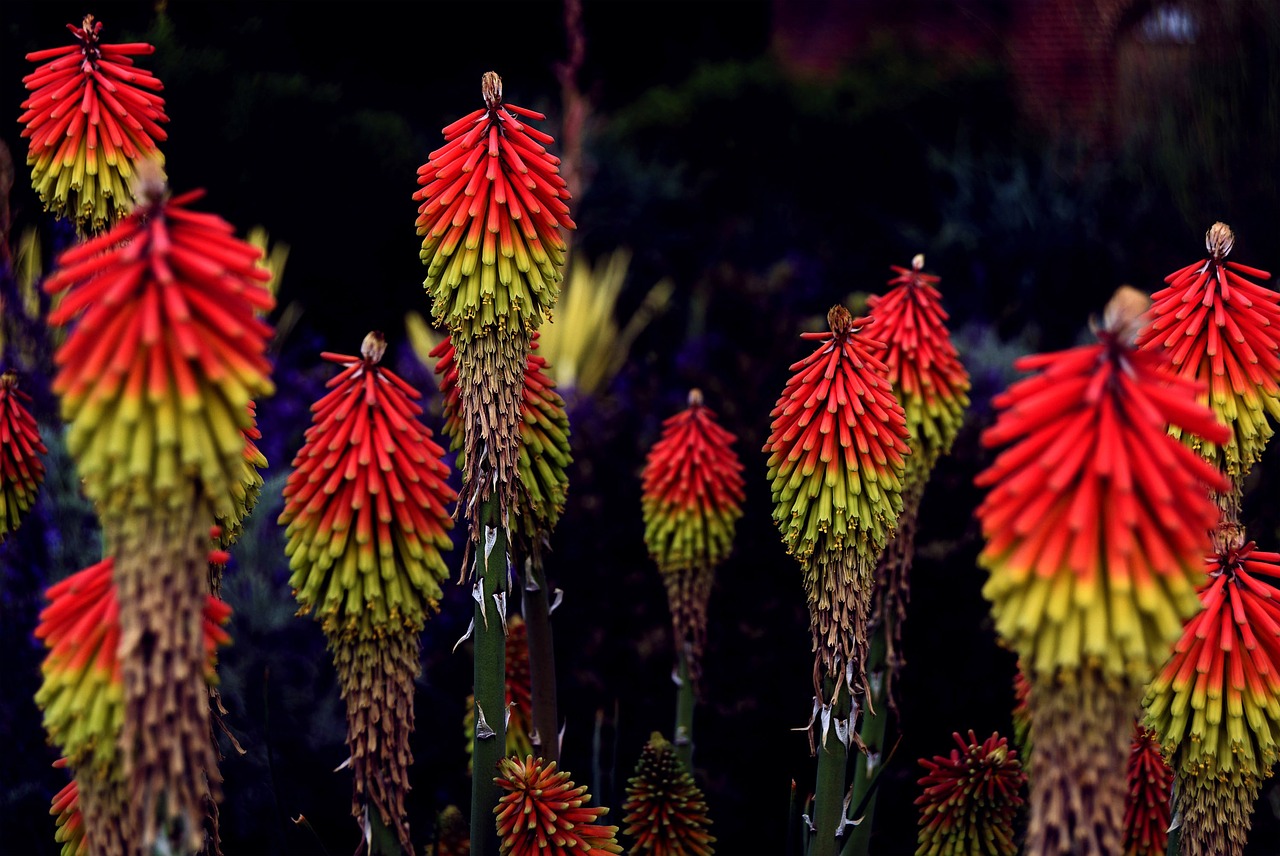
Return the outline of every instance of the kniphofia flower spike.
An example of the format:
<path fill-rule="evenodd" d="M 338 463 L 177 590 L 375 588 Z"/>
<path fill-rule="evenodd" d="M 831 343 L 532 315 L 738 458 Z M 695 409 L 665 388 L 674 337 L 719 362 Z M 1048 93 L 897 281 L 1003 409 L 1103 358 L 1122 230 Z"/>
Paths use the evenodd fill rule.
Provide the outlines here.
<path fill-rule="evenodd" d="M 1127 774 L 1128 794 L 1124 818 L 1124 856 L 1163 856 L 1167 849 L 1170 820 L 1170 796 L 1174 775 L 1164 760 L 1157 735 L 1150 729 L 1135 721 L 1134 737 L 1128 760 Z"/>
<path fill-rule="evenodd" d="M 1018 851 L 1013 822 L 1023 801 L 1020 791 L 1027 781 L 1017 754 L 996 732 L 980 743 L 971 729 L 966 740 L 958 733 L 952 734 L 957 746 L 947 755 L 936 755 L 932 760 L 919 759 L 927 773 L 918 781 L 924 792 L 915 800 L 920 812 L 917 856 L 939 856 L 943 854 L 988 854 L 992 856 L 1014 856 Z"/>
<path fill-rule="evenodd" d="M 168 122 L 162 98 L 156 93 L 164 87 L 151 73 L 134 65 L 134 57 L 150 55 L 155 49 L 146 43 L 110 44 L 99 41 L 103 24 L 87 14 L 79 27 L 67 25 L 75 39 L 75 44 L 29 53 L 26 58 L 41 65 L 22 80 L 31 95 L 22 103 L 22 136 L 30 139 L 26 163 L 32 168 L 32 184 L 47 209 L 95 232 L 110 226 L 134 207 L 139 164 L 143 159 L 163 163 L 158 144 L 168 138 L 160 123 Z"/>
<path fill-rule="evenodd" d="M 0 543 L 19 526 L 21 519 L 31 508 L 44 475 L 44 465 L 39 456 L 48 453 L 41 439 L 36 421 L 26 406 L 32 399 L 18 387 L 18 375 L 11 370 L 0 374 Z"/>
<path fill-rule="evenodd" d="M 568 772 L 557 770 L 556 762 L 547 762 L 528 756 L 523 762 L 513 756 L 500 761 L 495 782 L 504 793 L 494 809 L 502 856 L 538 856 L 549 853 L 572 853 L 584 856 L 604 856 L 623 852 L 616 841 L 617 827 L 597 823 L 609 810 L 603 807 L 588 807 L 590 800 L 586 786 L 575 786 Z"/>
<path fill-rule="evenodd" d="M 671 743 L 655 731 L 644 747 L 634 775 L 628 783 L 623 809 L 626 813 L 624 834 L 635 842 L 632 852 L 651 854 L 655 856 L 712 856 L 716 839 L 707 830 L 711 824 L 705 799 Z"/>

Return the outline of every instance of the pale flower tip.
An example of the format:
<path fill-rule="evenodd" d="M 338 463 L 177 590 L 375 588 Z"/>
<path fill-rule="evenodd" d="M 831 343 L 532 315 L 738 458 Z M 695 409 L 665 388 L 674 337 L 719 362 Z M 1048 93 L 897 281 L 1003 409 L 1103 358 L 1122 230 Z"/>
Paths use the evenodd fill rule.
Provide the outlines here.
<path fill-rule="evenodd" d="M 384 334 L 380 331 L 371 331 L 364 339 L 361 348 L 362 357 L 367 361 L 375 364 L 380 362 L 386 350 L 386 340 Z"/>
<path fill-rule="evenodd" d="M 1126 284 L 1119 287 L 1106 305 L 1103 315 L 1103 329 L 1130 342 L 1135 338 L 1143 323 L 1145 315 L 1151 306 L 1151 298 L 1135 287 Z"/>
<path fill-rule="evenodd" d="M 488 107 L 492 108 L 502 102 L 502 79 L 495 71 L 488 71 L 482 75 L 482 96 Z"/>
<path fill-rule="evenodd" d="M 136 173 L 135 194 L 138 202 L 141 206 L 147 207 L 158 204 L 163 201 L 168 192 L 167 177 L 162 164 L 157 158 L 145 157 L 137 162 L 134 168 Z"/>
<path fill-rule="evenodd" d="M 699 388 L 691 388 L 688 394 L 687 402 L 689 407 L 698 407 L 703 405 L 703 394 Z"/>
<path fill-rule="evenodd" d="M 923 269 L 925 262 L 924 254 L 918 252 L 912 259 L 911 266 L 914 271 L 920 271 Z"/>
<path fill-rule="evenodd" d="M 1206 233 L 1206 247 L 1214 259 L 1221 259 L 1229 254 L 1234 244 L 1234 234 L 1228 225 L 1219 221 L 1213 224 Z"/>

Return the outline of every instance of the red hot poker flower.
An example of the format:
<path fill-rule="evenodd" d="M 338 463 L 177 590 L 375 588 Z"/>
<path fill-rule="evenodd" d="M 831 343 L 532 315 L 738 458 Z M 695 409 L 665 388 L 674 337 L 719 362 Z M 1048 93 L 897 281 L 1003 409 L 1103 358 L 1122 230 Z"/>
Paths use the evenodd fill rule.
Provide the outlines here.
<path fill-rule="evenodd" d="M 1138 346 L 1167 352 L 1177 373 L 1202 385 L 1200 397 L 1232 431 L 1226 444 L 1216 444 L 1193 437 L 1187 438 L 1204 456 L 1235 479 L 1242 479 L 1259 457 L 1274 430 L 1267 418 L 1280 419 L 1280 294 L 1249 279 L 1269 279 L 1269 272 L 1225 260 L 1234 245 L 1234 235 L 1226 224 L 1217 222 L 1207 231 L 1206 243 L 1210 256 L 1164 277 L 1168 286 L 1154 294 L 1150 324 L 1139 334 Z M 1175 426 L 1171 433 L 1182 435 Z"/>
<path fill-rule="evenodd" d="M 94 231 L 108 227 L 133 208 L 138 164 L 143 158 L 163 162 L 157 143 L 168 138 L 160 123 L 168 122 L 162 98 L 156 93 L 164 87 L 151 73 L 134 65 L 133 57 L 152 54 L 155 48 L 145 43 L 107 44 L 99 41 L 103 24 L 87 14 L 80 27 L 67 24 L 77 43 L 27 54 L 27 60 L 42 64 L 22 81 L 31 94 L 22 104 L 23 137 L 30 138 L 27 164 L 32 167 L 32 182 L 46 208 L 59 216 L 69 216 L 80 226 L 88 223 Z"/>
<path fill-rule="evenodd" d="M 664 420 L 661 437 L 648 454 L 642 476 L 642 502 L 646 545 L 665 581 L 678 646 L 691 646 L 689 669 L 696 681 L 706 633 L 706 610 L 715 568 L 729 553 L 744 497 L 743 466 L 732 448 L 735 436 L 718 425 L 713 411 L 704 405 L 700 390 L 691 390 L 686 409 Z"/>
<path fill-rule="evenodd" d="M 1026 781 L 1016 752 L 1008 747 L 1006 739 L 994 733 L 980 743 L 971 729 L 967 742 L 959 733 L 952 734 L 957 746 L 948 756 L 937 755 L 931 760 L 919 759 L 927 774 L 918 781 L 925 791 L 915 801 L 920 808 L 917 856 L 940 853 L 981 853 L 996 856 L 1014 856 L 1018 849 L 1014 833 L 1014 820 L 1023 800 L 1020 792 Z"/>
<path fill-rule="evenodd" d="M 9 371 L 0 375 L 0 544 L 7 534 L 17 529 L 24 514 L 30 510 L 44 475 L 44 465 L 39 456 L 48 452 L 40 437 L 36 421 L 25 405 L 31 401 L 31 397 L 17 387 L 17 373 Z"/>
<path fill-rule="evenodd" d="M 556 762 L 548 762 L 528 756 L 522 763 L 517 757 L 504 758 L 500 763 L 495 783 L 505 792 L 494 809 L 502 856 L 538 856 L 549 853 L 573 853 L 582 856 L 604 856 L 623 852 L 616 841 L 617 827 L 596 824 L 609 810 L 603 807 L 588 807 L 589 799 L 586 786 L 575 786 L 567 772 L 556 770 Z"/>
<path fill-rule="evenodd" d="M 1135 722 L 1134 738 L 1128 761 L 1127 774 L 1128 790 L 1124 821 L 1124 856 L 1162 856 L 1167 850 L 1170 811 L 1169 796 L 1171 792 L 1173 773 L 1164 760 L 1156 733 Z"/>
<path fill-rule="evenodd" d="M 105 234 L 65 251 L 44 289 L 63 298 L 48 316 L 51 326 L 72 328 L 55 357 L 59 370 L 53 385 L 69 423 L 68 442 L 89 496 L 108 520 L 127 514 L 130 508 L 179 509 L 188 501 L 187 484 L 197 481 L 215 516 L 234 521 L 245 504 L 246 431 L 253 431 L 252 400 L 273 392 L 266 349 L 272 330 L 258 315 L 275 304 L 262 284 L 270 275 L 256 264 L 261 252 L 233 236 L 233 228 L 218 216 L 189 209 L 203 190 L 164 199 L 162 184 L 149 188 L 147 203 Z"/>
<path fill-rule="evenodd" d="M 1095 662 L 1109 675 L 1146 681 L 1180 631 L 1182 621 L 1200 608 L 1194 591 L 1203 574 L 1201 561 L 1218 513 L 1207 491 L 1226 489 L 1225 477 L 1165 432 L 1169 423 L 1214 442 L 1224 442 L 1230 431 L 1194 400 L 1198 386 L 1165 370 L 1158 354 L 1131 347 L 1127 337 L 1142 309 L 1121 309 L 1126 298 L 1146 306 L 1146 296 L 1123 288 L 1108 306 L 1108 319 L 1097 344 L 1020 359 L 1014 366 L 1037 374 L 1019 381 L 993 400 L 1001 415 L 981 439 L 987 448 L 1010 444 L 974 482 L 991 489 L 976 512 L 987 542 L 979 561 L 992 572 L 983 593 L 992 603 L 998 632 L 1011 643 L 1032 675 L 1053 675 L 1057 669 L 1077 670 Z"/>

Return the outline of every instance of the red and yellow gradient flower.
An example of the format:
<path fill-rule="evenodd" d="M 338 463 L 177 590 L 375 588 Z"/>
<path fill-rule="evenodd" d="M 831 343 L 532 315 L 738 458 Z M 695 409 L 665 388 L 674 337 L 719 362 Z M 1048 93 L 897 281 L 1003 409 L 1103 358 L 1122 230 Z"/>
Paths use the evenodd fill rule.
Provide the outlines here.
<path fill-rule="evenodd" d="M 1134 737 L 1128 760 L 1127 773 L 1128 793 L 1124 818 L 1124 856 L 1162 856 L 1166 853 L 1170 820 L 1170 798 L 1173 774 L 1163 757 L 1157 736 L 1154 732 L 1135 721 Z"/>
<path fill-rule="evenodd" d="M 534 332 L 530 340 L 530 350 L 526 361 L 522 399 L 518 469 L 519 482 L 516 494 L 516 531 L 520 537 L 522 551 L 527 555 L 535 543 L 545 544 L 564 509 L 568 488 L 568 468 L 572 461 L 569 439 L 570 427 L 564 403 L 548 373 L 548 362 L 537 353 L 539 334 Z M 438 360 L 434 367 L 443 400 L 444 433 L 450 440 L 450 450 L 462 453 L 464 435 L 455 347 L 450 336 L 446 336 L 428 354 Z M 466 464 L 464 458 L 457 463 L 460 468 Z"/>
<path fill-rule="evenodd" d="M 453 547 L 448 533 L 453 524 L 447 506 L 456 500 L 441 447 L 433 441 L 431 431 L 420 422 L 419 392 L 380 363 L 387 343 L 380 332 L 366 335 L 359 357 L 325 352 L 320 356 L 343 367 L 328 383 L 330 391 L 312 406 L 313 420 L 283 490 L 285 505 L 278 521 L 285 526 L 292 585 L 302 613 L 315 613 L 329 641 L 347 707 L 348 737 L 354 781 L 352 812 L 359 821 L 368 807 L 376 810 L 407 851 L 413 851 L 404 805 L 412 756 L 409 743 L 414 721 L 414 680 L 420 671 L 420 631 L 439 606 L 442 582 L 450 575 L 441 552 Z"/>
<path fill-rule="evenodd" d="M 1147 722 L 1155 731 L 1179 782 L 1176 807 L 1183 820 L 1183 838 L 1195 838 L 1202 852 L 1241 853 L 1262 781 L 1270 776 L 1280 747 L 1280 590 L 1273 583 L 1280 575 L 1280 553 L 1259 551 L 1251 541 L 1240 546 L 1227 546 L 1208 559 L 1209 577 L 1199 596 L 1205 608 L 1189 621 L 1166 663 L 1149 685 L 1144 702 Z M 1213 843 L 1226 830 L 1225 842 Z"/>
<path fill-rule="evenodd" d="M 119 843 L 128 840 L 125 784 L 119 741 L 124 721 L 124 690 L 121 663 L 118 654 L 121 631 L 119 605 L 113 574 L 115 563 L 111 557 L 64 579 L 47 590 L 48 605 L 42 610 L 35 634 L 49 650 L 42 665 L 43 682 L 34 699 L 43 712 L 45 730 L 63 755 L 61 764 L 71 767 L 77 779 L 54 800 L 54 810 L 59 816 L 59 838 L 66 848 L 71 841 L 83 841 L 81 806 L 91 834 Z M 204 679 L 210 684 L 216 683 L 216 649 L 231 642 L 224 628 L 232 611 L 226 603 L 212 596 L 207 598 L 201 621 L 204 653 Z"/>
<path fill-rule="evenodd" d="M 1206 232 L 1206 246 L 1210 255 L 1165 277 L 1167 287 L 1154 294 L 1150 323 L 1138 336 L 1139 347 L 1167 352 L 1177 374 L 1200 385 L 1199 401 L 1208 405 L 1231 432 L 1226 442 L 1214 442 L 1187 435 L 1186 442 L 1238 482 L 1259 458 L 1273 431 L 1270 420 L 1280 419 L 1280 294 L 1252 280 L 1267 280 L 1270 273 L 1225 259 L 1234 246 L 1234 235 L 1227 225 L 1218 221 Z M 1170 432 L 1183 437 L 1176 425 Z"/>
<path fill-rule="evenodd" d="M 44 475 L 44 465 L 39 456 L 47 453 L 47 449 L 41 439 L 36 421 L 26 406 L 32 399 L 17 386 L 18 378 L 15 372 L 7 371 L 0 375 L 0 543 L 20 525 L 21 519 L 31 508 Z"/>
<path fill-rule="evenodd" d="M 537 329 L 556 301 L 567 245 L 559 230 L 577 228 L 569 216 L 567 183 L 559 173 L 560 160 L 546 150 L 555 141 L 530 123 L 546 119 L 542 114 L 503 102 L 501 77 L 490 71 L 481 78 L 484 106 L 443 128 L 444 145 L 430 154 L 428 162 L 417 170 L 420 188 L 412 197 L 420 203 L 416 226 L 422 241 L 421 258 L 428 268 L 425 285 L 432 298 L 434 319 L 464 341 L 491 327 Z"/>
<path fill-rule="evenodd" d="M 1097 344 L 1019 359 L 1017 369 L 1034 372 L 994 398 L 998 421 L 981 435 L 985 447 L 1008 446 L 974 481 L 989 491 L 977 511 L 986 543 L 978 561 L 991 572 L 983 593 L 991 602 L 998 632 L 1015 649 L 1034 681 L 1059 671 L 1099 667 L 1107 676 L 1144 683 L 1164 659 L 1184 620 L 1200 608 L 1195 593 L 1217 511 L 1207 491 L 1226 489 L 1226 478 L 1165 432 L 1170 423 L 1213 442 L 1225 442 L 1230 431 L 1193 400 L 1199 386 L 1164 369 L 1160 355 L 1131 347 L 1128 338 L 1147 302 L 1143 294 L 1123 288 L 1111 302 Z"/>
<path fill-rule="evenodd" d="M 718 424 L 714 411 L 704 404 L 701 390 L 690 390 L 687 408 L 665 419 L 659 439 L 649 451 L 642 474 L 642 509 L 645 528 L 645 543 L 665 582 L 678 647 L 689 646 L 689 671 L 696 681 L 706 636 L 707 603 L 713 582 L 714 568 L 729 555 L 744 496 L 743 465 L 731 447 L 736 437 Z"/>
<path fill-rule="evenodd" d="M 917 856 L 979 853 L 994 856 L 1013 856 L 1019 851 L 1013 824 L 1022 801 L 1021 791 L 1026 781 L 1017 753 L 1007 745 L 1007 740 L 995 733 L 980 743 L 971 729 L 966 740 L 957 732 L 952 735 L 957 745 L 948 756 L 937 755 L 931 760 L 919 759 L 927 773 L 918 781 L 924 792 L 914 801 L 920 809 Z"/>
<path fill-rule="evenodd" d="M 105 519 L 129 514 L 131 508 L 174 509 L 187 501 L 187 486 L 196 481 L 214 516 L 232 520 L 245 505 L 246 431 L 254 430 L 252 400 L 273 393 L 266 351 L 272 328 L 257 316 L 275 303 L 262 284 L 268 276 L 257 264 L 260 251 L 234 236 L 232 227 L 216 215 L 194 211 L 188 206 L 203 194 L 200 190 L 168 199 L 160 185 L 148 189 L 144 205 L 105 234 L 65 251 L 44 289 L 63 298 L 49 316 L 50 325 L 71 329 L 55 358 L 59 371 L 52 388 L 61 397 L 63 417 L 69 422 L 68 443 L 89 496 Z"/>
<path fill-rule="evenodd" d="M 843 306 L 834 306 L 828 314 L 830 333 L 804 333 L 801 338 L 821 343 L 815 352 L 790 367 L 794 371 L 771 414 L 771 433 L 764 448 L 775 509 L 773 516 L 789 553 L 804 565 L 814 649 L 832 674 L 843 671 L 844 662 L 864 664 L 867 645 L 866 629 L 875 567 L 901 511 L 908 432 L 904 414 L 887 379 L 887 367 L 875 356 L 884 346 L 860 332 L 871 319 L 854 319 Z"/>
<path fill-rule="evenodd" d="M 495 783 L 505 792 L 494 809 L 502 856 L 538 856 L 549 853 L 572 853 L 584 856 L 602 856 L 623 852 L 616 840 L 617 828 L 596 823 L 609 811 L 604 807 L 590 807 L 586 786 L 575 786 L 567 772 L 557 770 L 557 764 L 528 756 L 523 762 L 513 756 L 500 761 Z"/>
<path fill-rule="evenodd" d="M 527 625 L 522 617 L 514 614 L 508 617 L 505 650 L 506 678 L 506 725 L 505 734 L 507 755 L 523 756 L 535 754 L 532 739 L 532 692 Z M 464 720 L 468 756 L 474 751 L 475 723 L 474 695 L 469 695 Z"/>
<path fill-rule="evenodd" d="M 716 839 L 708 831 L 711 822 L 704 796 L 679 758 L 673 745 L 655 731 L 644 747 L 634 775 L 629 781 L 623 810 L 626 814 L 624 834 L 635 841 L 632 852 L 651 854 L 655 856 L 712 856 Z"/>
<path fill-rule="evenodd" d="M 55 840 L 60 845 L 59 856 L 87 856 L 89 849 L 85 838 L 83 816 L 80 810 L 79 790 L 76 780 L 73 778 L 52 798 L 50 812 L 55 818 L 56 827 Z M 56 768 L 66 768 L 66 758 L 61 758 L 53 763 Z"/>
<path fill-rule="evenodd" d="M 30 95 L 22 104 L 22 136 L 29 139 L 27 163 L 32 169 L 32 184 L 48 211 L 96 231 L 110 226 L 134 207 L 138 166 L 143 159 L 163 163 L 158 144 L 166 139 L 164 101 L 157 93 L 164 85 L 149 72 L 134 65 L 134 57 L 152 54 L 155 48 L 145 43 L 109 44 L 99 41 L 103 24 L 87 14 L 79 27 L 67 25 L 75 40 L 75 44 L 29 53 L 26 60 L 42 63 L 22 80 Z"/>
<path fill-rule="evenodd" d="M 961 362 L 946 325 L 949 316 L 941 306 L 941 296 L 936 286 L 941 277 L 923 273 L 924 257 L 917 254 L 910 269 L 891 265 L 896 275 L 887 282 L 892 287 L 886 293 L 868 297 L 869 316 L 876 320 L 875 334 L 886 346 L 881 358 L 887 367 L 888 377 L 904 410 L 912 452 L 907 465 L 909 479 L 925 479 L 939 457 L 949 451 L 963 421 L 963 414 L 969 403 L 970 377 Z"/>

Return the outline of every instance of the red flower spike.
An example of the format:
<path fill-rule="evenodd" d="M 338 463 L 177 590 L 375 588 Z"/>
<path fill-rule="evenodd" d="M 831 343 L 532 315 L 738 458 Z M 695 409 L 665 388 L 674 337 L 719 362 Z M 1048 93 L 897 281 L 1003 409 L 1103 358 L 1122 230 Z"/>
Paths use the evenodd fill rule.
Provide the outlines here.
<path fill-rule="evenodd" d="M 418 171 L 419 190 L 412 195 L 419 204 L 416 233 L 422 237 L 421 260 L 429 267 L 424 285 L 431 296 L 434 320 L 465 341 L 490 328 L 536 329 L 557 301 L 567 245 L 559 229 L 575 229 L 566 201 L 571 197 L 559 170 L 559 159 L 546 151 L 553 139 L 530 124 L 545 118 L 542 114 L 502 102 L 502 79 L 492 71 L 482 75 L 484 106 L 442 129 L 445 142 Z"/>
<path fill-rule="evenodd" d="M 1227 443 L 1206 442 L 1194 435 L 1184 438 L 1208 460 L 1239 482 L 1261 455 L 1274 430 L 1269 419 L 1280 419 L 1280 294 L 1252 280 L 1270 278 L 1269 272 L 1225 260 L 1235 241 L 1228 225 L 1218 222 L 1205 235 L 1210 256 L 1164 277 L 1168 286 L 1154 294 L 1150 322 L 1138 337 L 1138 347 L 1167 353 L 1177 374 L 1201 385 L 1197 400 L 1210 406 L 1219 419 L 1232 429 Z M 1183 436 L 1175 425 L 1170 433 Z"/>
<path fill-rule="evenodd" d="M 42 665 L 43 681 L 35 700 L 44 713 L 44 724 L 51 740 L 76 769 L 85 768 L 100 776 L 107 771 L 117 771 L 117 738 L 123 723 L 123 693 L 121 663 L 117 655 L 120 643 L 119 610 L 112 558 L 107 558 L 54 584 L 45 593 L 49 603 L 40 613 L 40 622 L 35 631 L 36 638 L 43 640 L 49 651 Z M 203 620 L 206 678 L 210 684 L 216 683 L 216 651 L 231 641 L 224 627 L 232 612 L 228 604 L 210 595 L 204 609 Z"/>
<path fill-rule="evenodd" d="M 55 357 L 59 370 L 52 388 L 61 397 L 63 417 L 69 422 L 68 443 L 89 496 L 107 522 L 138 508 L 179 510 L 188 501 L 187 484 L 198 483 L 215 516 L 232 521 L 247 502 L 245 480 L 246 431 L 254 430 L 250 401 L 273 391 L 265 348 L 273 331 L 257 314 L 275 305 L 262 283 L 269 275 L 256 264 L 260 251 L 235 237 L 231 226 L 216 216 L 189 209 L 202 190 L 166 199 L 159 184 L 148 191 L 155 197 L 105 234 L 65 251 L 44 289 L 63 298 L 48 316 L 51 326 L 71 328 Z"/>
<path fill-rule="evenodd" d="M 979 560 L 991 573 L 983 594 L 991 601 L 997 628 L 1033 676 L 1097 665 L 1109 676 L 1145 682 L 1164 658 L 1183 621 L 1200 608 L 1195 592 L 1217 510 L 1208 492 L 1227 489 L 1226 477 L 1165 432 L 1169 423 L 1213 442 L 1224 442 L 1230 433 L 1208 409 L 1193 403 L 1197 385 L 1167 372 L 1157 354 L 1130 346 L 1128 337 L 1146 306 L 1146 296 L 1124 287 L 1109 304 L 1098 344 L 1019 359 L 1017 369 L 1036 372 L 993 399 L 1000 416 L 981 436 L 985 447 L 1008 446 L 974 482 L 990 490 L 976 512 L 987 542 Z"/>
<path fill-rule="evenodd" d="M 908 460 L 908 471 L 918 479 L 926 478 L 939 456 L 948 452 L 962 424 L 964 411 L 968 406 L 969 375 L 961 363 L 946 326 L 948 315 L 941 307 L 941 297 L 936 287 L 940 277 L 923 273 L 924 257 L 917 254 L 910 269 L 891 265 L 896 276 L 889 280 L 890 291 L 868 297 L 869 315 L 876 320 L 875 335 L 887 345 L 880 357 L 887 367 L 888 377 L 905 412 L 913 453 Z"/>
<path fill-rule="evenodd" d="M 596 824 L 609 810 L 603 807 L 588 807 L 587 786 L 575 786 L 567 772 L 558 771 L 555 763 L 527 756 L 523 762 L 514 757 L 502 759 L 495 782 L 505 792 L 494 809 L 502 856 L 539 856 L 550 853 L 572 853 L 584 856 L 602 856 L 623 852 L 616 841 L 617 827 Z"/>
<path fill-rule="evenodd" d="M 634 776 L 629 779 L 623 809 L 627 826 L 623 834 L 635 841 L 631 852 L 650 854 L 654 856 L 713 856 L 716 838 L 707 831 L 712 822 L 708 814 L 708 806 L 701 791 L 675 751 L 675 747 L 658 732 L 654 732 L 642 751 Z"/>
<path fill-rule="evenodd" d="M 704 405 L 700 390 L 691 390 L 686 409 L 663 420 L 661 436 L 648 453 L 642 475 L 642 503 L 646 546 L 664 578 L 678 647 L 690 646 L 689 668 L 696 681 L 706 633 L 706 612 L 714 568 L 728 556 L 744 498 L 743 466 L 732 447 L 735 436 L 718 425 L 714 411 Z"/>
<path fill-rule="evenodd" d="M 362 633 L 375 628 L 419 631 L 442 597 L 439 583 L 449 576 L 441 551 L 453 547 L 448 532 L 453 523 L 447 507 L 458 498 L 447 482 L 449 472 L 442 460 L 445 451 L 432 440 L 432 432 L 420 422 L 419 392 L 379 362 L 386 345 L 381 333 L 368 334 L 360 357 L 325 352 L 320 357 L 343 368 L 326 386 L 331 390 L 311 407 L 313 418 L 283 491 L 285 505 L 278 521 L 286 527 L 292 586 L 304 613 L 315 609 L 328 635 Z"/>
<path fill-rule="evenodd" d="M 80 797 L 77 782 L 73 779 L 52 798 L 50 812 L 56 819 L 55 841 L 61 845 L 60 856 L 87 856 L 89 849 L 85 838 L 83 817 L 80 808 Z M 63 768 L 67 766 L 65 758 L 60 758 L 52 765 L 57 768 Z"/>
<path fill-rule="evenodd" d="M 160 124 L 167 122 L 163 99 L 156 93 L 164 87 L 151 73 L 134 65 L 134 57 L 152 54 L 155 48 L 147 44 L 107 44 L 99 41 L 103 24 L 87 14 L 79 27 L 68 24 L 76 44 L 31 53 L 25 58 L 41 64 L 22 81 L 31 94 L 21 105 L 24 111 L 19 120 L 25 126 L 21 136 L 30 139 L 26 163 L 32 167 L 32 182 L 47 210 L 96 231 L 110 226 L 134 207 L 139 166 L 142 161 L 164 162 L 157 145 L 168 137 Z"/>
<path fill-rule="evenodd" d="M 887 367 L 876 357 L 885 346 L 860 332 L 872 319 L 854 319 L 843 306 L 833 306 L 828 315 L 830 333 L 804 333 L 801 338 L 821 343 L 814 353 L 791 366 L 795 374 L 789 379 L 772 413 L 771 433 L 766 446 L 775 520 L 789 553 L 803 563 L 814 650 L 831 674 L 840 674 L 846 664 L 856 664 L 856 684 L 861 688 L 868 640 L 867 626 L 876 566 L 901 511 L 908 433 L 904 412 L 886 378 Z"/>
<path fill-rule="evenodd" d="M 967 742 L 959 733 L 952 734 L 957 746 L 948 756 L 937 755 L 931 760 L 919 759 L 927 773 L 918 781 L 924 792 L 914 801 L 920 808 L 917 856 L 947 853 L 980 853 L 995 856 L 1014 856 L 1018 851 L 1014 830 L 1016 814 L 1023 801 L 1020 791 L 1027 781 L 1016 752 L 1008 747 L 1007 740 L 994 733 L 980 744 L 970 729 Z"/>
<path fill-rule="evenodd" d="M 1163 856 L 1167 847 L 1173 773 L 1164 760 L 1156 733 L 1135 722 L 1134 737 L 1127 768 L 1128 794 L 1124 819 L 1124 856 Z"/>
<path fill-rule="evenodd" d="M 30 510 L 44 475 L 44 465 L 38 456 L 48 453 L 41 439 L 36 421 L 25 406 L 31 402 L 31 397 L 17 387 L 17 374 L 11 370 L 0 374 L 0 543 L 20 525 L 22 516 Z"/>

